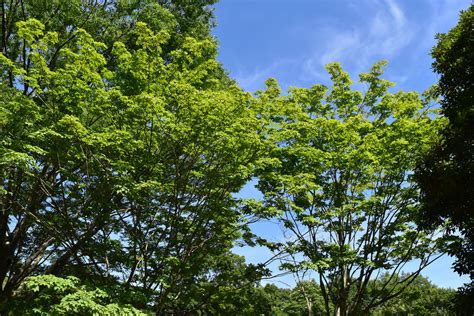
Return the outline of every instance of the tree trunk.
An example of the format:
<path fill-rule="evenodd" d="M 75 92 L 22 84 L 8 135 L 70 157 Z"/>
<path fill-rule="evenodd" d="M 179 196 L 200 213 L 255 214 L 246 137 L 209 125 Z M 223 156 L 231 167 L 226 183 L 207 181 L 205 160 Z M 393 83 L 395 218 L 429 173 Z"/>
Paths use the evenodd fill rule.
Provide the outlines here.
<path fill-rule="evenodd" d="M 341 288 L 339 292 L 339 296 L 335 307 L 334 314 L 336 316 L 347 316 L 348 308 L 349 289 L 348 287 L 349 281 L 347 265 L 345 265 L 345 264 L 341 266 Z"/>
<path fill-rule="evenodd" d="M 301 288 L 303 295 L 305 299 L 308 312 L 308 316 L 312 316 L 313 314 L 312 309 L 313 311 L 313 306 L 311 298 L 308 295 L 305 290 L 303 285 L 302 284 Z"/>

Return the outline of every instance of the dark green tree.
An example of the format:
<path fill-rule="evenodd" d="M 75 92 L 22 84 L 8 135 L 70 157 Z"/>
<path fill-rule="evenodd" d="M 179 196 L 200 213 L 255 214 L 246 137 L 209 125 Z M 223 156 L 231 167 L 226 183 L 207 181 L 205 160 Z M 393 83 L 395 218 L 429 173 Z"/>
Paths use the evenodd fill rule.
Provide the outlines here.
<path fill-rule="evenodd" d="M 323 296 L 321 292 L 320 286 L 313 279 L 308 281 L 304 281 L 298 282 L 292 290 L 290 296 L 289 300 L 283 308 L 284 314 L 291 315 L 305 316 L 307 315 L 312 316 L 316 316 L 325 315 L 325 305 Z"/>
<path fill-rule="evenodd" d="M 194 288 L 196 292 L 190 291 L 190 295 L 183 296 L 183 301 L 182 306 L 188 306 L 184 313 L 190 313 L 199 311 L 203 314 L 216 315 L 259 315 L 268 314 L 270 310 L 270 301 L 260 286 L 258 281 L 264 276 L 269 276 L 269 272 L 265 267 L 258 265 L 246 265 L 244 257 L 229 253 L 219 257 L 211 258 L 212 262 L 209 262 L 209 270 L 203 275 L 194 284 L 189 284 L 189 288 Z M 195 306 L 190 306 L 189 301 L 190 297 L 195 300 Z"/>
<path fill-rule="evenodd" d="M 262 289 L 264 292 L 268 302 L 269 302 L 269 309 L 267 314 L 274 315 L 278 316 L 287 315 L 287 305 L 293 304 L 292 293 L 292 289 L 288 288 L 281 288 L 273 284 L 266 284 Z M 304 308 L 304 306 L 301 307 Z"/>
<path fill-rule="evenodd" d="M 427 278 L 420 276 L 399 296 L 391 300 L 376 308 L 373 313 L 375 316 L 408 315 L 416 315 L 425 316 L 434 315 L 443 316 L 456 315 L 454 303 L 456 291 L 452 289 L 447 289 L 438 287 L 430 282 Z M 384 276 L 379 279 L 373 281 L 370 285 L 370 291 L 378 292 L 383 290 L 383 282 L 390 276 Z M 395 277 L 391 282 L 396 282 L 404 275 Z"/>
<path fill-rule="evenodd" d="M 473 314 L 474 283 L 474 127 L 474 4 L 461 14 L 458 25 L 445 34 L 437 34 L 437 44 L 432 50 L 434 71 L 440 75 L 438 90 L 441 100 L 442 112 L 449 121 L 441 133 L 442 139 L 433 145 L 431 152 L 425 157 L 416 170 L 416 179 L 421 189 L 423 206 L 422 213 L 419 222 L 426 227 L 430 227 L 442 224 L 447 221 L 453 233 L 449 253 L 455 257 L 454 270 L 460 274 L 471 276 L 471 283 L 460 290 L 460 308 L 465 309 L 465 314 Z"/>

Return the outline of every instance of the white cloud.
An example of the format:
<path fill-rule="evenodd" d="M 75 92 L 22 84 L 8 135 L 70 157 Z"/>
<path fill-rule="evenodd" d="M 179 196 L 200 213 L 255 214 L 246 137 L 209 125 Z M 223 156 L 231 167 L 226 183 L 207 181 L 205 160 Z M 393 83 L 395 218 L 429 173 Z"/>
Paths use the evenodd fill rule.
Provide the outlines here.
<path fill-rule="evenodd" d="M 281 40 L 295 46 L 280 51 L 275 50 L 274 55 L 267 55 L 267 59 L 252 68 L 238 65 L 232 75 L 246 91 L 254 91 L 264 88 L 264 81 L 269 77 L 277 77 L 284 91 L 288 85 L 306 86 L 316 82 L 329 84 L 329 76 L 325 70 L 325 65 L 338 60 L 353 77 L 362 72 L 367 71 L 376 62 L 385 58 L 396 65 L 404 65 L 397 68 L 390 68 L 390 79 L 397 79 L 397 85 L 416 77 L 430 66 L 429 52 L 435 43 L 434 36 L 437 32 L 445 32 L 456 24 L 459 10 L 468 7 L 470 0 L 417 0 L 417 5 L 409 0 L 343 0 L 345 8 L 341 8 L 344 14 L 328 15 L 319 17 L 311 21 L 306 20 L 296 26 L 290 23 L 281 30 Z M 415 5 L 418 10 L 412 10 Z"/>
<path fill-rule="evenodd" d="M 380 2 L 366 1 L 365 5 L 368 9 L 366 20 L 360 23 L 351 25 L 350 29 L 333 26 L 336 24 L 327 26 L 323 31 L 326 39 L 325 44 L 315 47 L 311 53 L 306 59 L 303 65 L 305 73 L 319 80 L 324 74 L 324 65 L 330 62 L 340 61 L 346 69 L 358 73 L 362 71 L 366 71 L 373 63 L 381 59 L 390 59 L 397 55 L 410 43 L 413 38 L 417 28 L 408 21 L 403 10 L 397 2 L 393 0 L 387 0 Z"/>
<path fill-rule="evenodd" d="M 234 78 L 244 90 L 249 91 L 254 91 L 260 88 L 263 82 L 268 76 L 275 67 L 272 64 L 271 66 L 264 68 L 255 69 L 254 71 L 250 72 L 245 72 L 240 70 L 235 74 L 233 76 Z"/>
<path fill-rule="evenodd" d="M 390 11 L 390 12 L 396 23 L 399 27 L 403 27 L 406 23 L 406 19 L 404 14 L 403 12 L 394 0 L 386 0 L 387 5 L 388 4 Z"/>
<path fill-rule="evenodd" d="M 290 68 L 297 64 L 297 60 L 288 58 L 279 58 L 271 63 L 271 64 L 264 67 L 255 68 L 254 70 L 250 72 L 241 70 L 242 68 L 233 75 L 233 77 L 239 84 L 244 90 L 254 92 L 259 89 L 264 89 L 264 81 L 270 77 L 274 77 L 278 74 L 284 72 Z"/>

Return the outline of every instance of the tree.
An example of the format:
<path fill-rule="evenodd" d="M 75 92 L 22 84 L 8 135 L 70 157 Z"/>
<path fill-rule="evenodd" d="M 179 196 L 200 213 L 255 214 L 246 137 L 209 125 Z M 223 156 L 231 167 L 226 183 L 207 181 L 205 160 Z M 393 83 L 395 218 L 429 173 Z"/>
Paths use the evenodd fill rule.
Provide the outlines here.
<path fill-rule="evenodd" d="M 270 302 L 258 282 L 262 277 L 270 274 L 268 270 L 259 265 L 246 265 L 244 257 L 229 253 L 220 257 L 212 258 L 209 264 L 210 270 L 194 282 L 185 287 L 195 289 L 191 295 L 184 296 L 182 304 L 185 309 L 181 313 L 186 314 L 195 312 L 199 312 L 203 314 L 218 315 L 264 315 L 270 312 Z M 195 301 L 194 306 L 190 304 L 190 299 Z"/>
<path fill-rule="evenodd" d="M 286 309 L 289 304 L 293 304 L 291 303 L 295 301 L 291 298 L 292 290 L 288 288 L 280 288 L 274 284 L 270 283 L 261 288 L 264 293 L 266 297 L 266 301 L 268 301 L 268 310 L 266 314 L 279 316 L 286 315 Z"/>
<path fill-rule="evenodd" d="M 147 304 L 151 299 L 139 291 L 125 291 L 118 286 L 103 286 L 99 288 L 90 282 L 82 283 L 77 277 L 71 276 L 62 278 L 51 275 L 30 276 L 22 283 L 7 307 L 16 314 L 35 315 L 39 314 L 58 315 L 68 314 L 81 315 L 98 314 L 115 315 L 147 315 L 153 312 Z M 215 315 L 228 314 L 243 315 L 266 314 L 270 313 L 270 302 L 261 287 L 255 282 L 267 271 L 262 271 L 259 266 L 246 265 L 244 258 L 231 253 L 227 253 L 216 258 L 209 256 L 207 264 L 210 269 L 205 274 L 197 276 L 187 284 L 183 285 L 183 295 L 164 308 L 163 314 L 177 314 L 181 315 L 199 313 Z M 131 306 L 140 304 L 144 306 L 141 311 Z"/>
<path fill-rule="evenodd" d="M 292 290 L 290 295 L 290 299 L 287 303 L 283 308 L 286 315 L 311 316 L 315 316 L 324 315 L 325 311 L 324 300 L 319 286 L 313 279 L 308 281 L 304 281 L 298 282 Z"/>
<path fill-rule="evenodd" d="M 454 303 L 455 299 L 455 290 L 440 288 L 433 284 L 426 277 L 420 276 L 397 297 L 386 302 L 374 310 L 374 316 L 383 315 L 387 316 L 392 315 L 399 315 L 403 314 L 408 315 L 437 315 L 442 316 L 455 315 L 455 308 Z M 372 285 L 371 291 L 377 291 L 381 289 L 386 279 L 391 276 L 385 275 Z M 404 276 L 397 276 L 390 281 L 395 283 L 396 281 Z"/>
<path fill-rule="evenodd" d="M 47 274 L 58 276 L 73 275 L 100 288 L 123 288 L 134 293 L 139 291 L 148 299 L 132 303 L 139 308 L 153 308 L 158 314 L 187 292 L 185 286 L 210 269 L 207 258 L 227 253 L 247 223 L 245 215 L 240 210 L 245 202 L 232 197 L 251 176 L 262 155 L 264 140 L 259 133 L 266 125 L 249 97 L 229 80 L 216 60 L 216 46 L 209 34 L 194 34 L 200 30 L 209 30 L 210 11 L 205 6 L 214 1 L 203 1 L 195 5 L 186 1 L 156 1 L 108 2 L 55 2 L 18 1 L 11 4 L 2 1 L 2 53 L 0 57 L 0 252 L 0 306 L 4 307 L 29 276 Z M 247 208 L 249 216 L 257 215 Z"/>
<path fill-rule="evenodd" d="M 267 90 L 259 93 L 262 101 L 280 109 L 280 115 L 273 117 L 275 129 L 269 133 L 275 144 L 270 153 L 273 159 L 261 171 L 258 187 L 263 193 L 266 204 L 281 211 L 280 220 L 287 230 L 288 238 L 281 248 L 295 258 L 303 258 L 295 264 L 291 260 L 282 266 L 290 270 L 311 269 L 317 273 L 327 316 L 333 310 L 336 315 L 368 314 L 375 307 L 400 294 L 419 274 L 422 269 L 435 260 L 438 249 L 436 232 L 420 232 L 414 222 L 419 206 L 418 192 L 412 180 L 412 171 L 418 158 L 427 150 L 442 120 L 430 119 L 430 96 L 420 99 L 417 93 L 400 91 L 392 94 L 386 90 L 394 84 L 380 78 L 384 63 L 376 63 L 370 73 L 360 74 L 360 81 L 368 86 L 365 94 L 351 89 L 352 81 L 337 63 L 326 66 L 334 85 L 330 91 L 323 85 L 315 85 L 309 89 L 291 88 L 287 96 L 280 97 L 278 86 L 274 80 L 267 81 Z M 403 269 L 406 263 L 413 260 L 418 260 L 418 268 L 398 280 L 395 287 L 390 278 L 384 284 L 385 291 L 372 295 L 367 289 L 373 279 L 385 271 L 394 276 Z"/>
<path fill-rule="evenodd" d="M 422 191 L 423 211 L 419 223 L 428 227 L 436 226 L 449 219 L 451 231 L 458 230 L 461 236 L 455 234 L 451 236 L 457 240 L 452 243 L 448 253 L 455 256 L 454 270 L 461 274 L 471 274 L 471 284 L 466 286 L 464 290 L 470 298 L 466 297 L 465 308 L 469 309 L 470 302 L 474 296 L 474 162 L 474 134 L 472 126 L 474 126 L 474 84 L 473 80 L 474 40 L 474 31 L 472 27 L 474 23 L 474 4 L 468 9 L 461 13 L 459 23 L 446 34 L 437 34 L 437 44 L 432 50 L 434 71 L 440 75 L 438 92 L 442 98 L 441 102 L 442 112 L 449 122 L 441 132 L 442 139 L 433 146 L 431 151 L 419 165 L 416 171 L 416 178 Z M 470 315 L 474 312 L 472 308 L 465 313 Z"/>
<path fill-rule="evenodd" d="M 426 277 L 419 276 L 398 296 L 385 302 L 371 311 L 370 315 L 380 316 L 405 315 L 457 315 L 454 304 L 456 291 L 452 289 L 447 289 L 438 287 L 430 282 Z M 271 309 L 267 309 L 267 315 L 292 315 L 296 316 L 315 315 L 325 315 L 324 300 L 319 285 L 313 280 L 297 283 L 292 289 L 286 288 L 279 288 L 273 284 L 268 284 L 262 288 L 267 297 L 265 300 L 271 303 Z M 385 274 L 380 277 L 369 284 L 368 291 L 374 294 L 381 291 L 389 291 L 383 287 L 391 276 L 392 278 L 390 282 L 394 287 L 404 286 L 400 284 L 395 284 L 406 276 L 401 275 L 396 275 L 392 277 L 390 274 Z M 313 303 L 312 313 L 308 313 L 306 296 L 310 296 Z M 306 295 L 302 291 L 302 287 L 305 287 Z"/>
<path fill-rule="evenodd" d="M 15 314 L 28 315 L 88 315 L 92 314 L 99 315 L 148 315 L 130 306 L 124 306 L 111 301 L 110 297 L 105 291 L 98 289 L 91 289 L 84 285 L 80 285 L 80 280 L 74 277 L 62 278 L 50 275 L 29 277 L 24 283 L 14 299 L 10 304 L 10 310 L 15 312 Z"/>

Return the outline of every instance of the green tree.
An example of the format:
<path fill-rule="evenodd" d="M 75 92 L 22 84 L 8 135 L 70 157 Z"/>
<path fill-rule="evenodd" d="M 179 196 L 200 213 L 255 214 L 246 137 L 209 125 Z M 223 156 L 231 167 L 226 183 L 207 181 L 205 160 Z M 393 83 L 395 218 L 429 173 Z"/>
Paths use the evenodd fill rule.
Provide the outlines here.
<path fill-rule="evenodd" d="M 423 212 L 419 222 L 428 227 L 436 226 L 449 219 L 451 231 L 459 231 L 461 236 L 456 234 L 451 237 L 455 238 L 448 252 L 455 257 L 454 270 L 461 274 L 471 275 L 471 283 L 466 285 L 462 291 L 464 298 L 461 304 L 465 310 L 466 315 L 474 313 L 471 302 L 474 297 L 474 162 L 474 86 L 473 79 L 474 41 L 474 4 L 461 14 L 458 25 L 445 34 L 437 34 L 437 44 L 432 50 L 432 55 L 434 59 L 433 68 L 440 75 L 438 92 L 442 98 L 441 102 L 442 112 L 449 121 L 442 131 L 442 139 L 432 146 L 432 150 L 419 165 L 416 171 L 416 178 L 422 191 Z"/>
<path fill-rule="evenodd" d="M 283 310 L 286 315 L 304 316 L 308 315 L 313 316 L 325 315 L 325 309 L 324 300 L 319 285 L 313 280 L 308 281 L 302 281 L 297 283 L 291 292 L 289 301 L 284 305 Z"/>
<path fill-rule="evenodd" d="M 2 211 L 0 218 L 0 306 L 4 307 L 28 276 L 37 274 L 74 275 L 101 288 L 123 288 L 134 293 L 140 291 L 148 299 L 130 302 L 140 308 L 151 307 L 160 313 L 185 293 L 186 285 L 210 269 L 208 258 L 227 253 L 246 225 L 246 217 L 240 210 L 244 205 L 249 216 L 255 216 L 252 205 L 233 196 L 251 176 L 262 155 L 264 140 L 260 135 L 266 124 L 250 97 L 227 79 L 216 59 L 216 46 L 209 34 L 193 34 L 199 30 L 209 30 L 210 11 L 205 6 L 213 1 L 203 1 L 195 6 L 185 1 L 166 1 L 161 5 L 151 1 L 119 2 L 98 2 L 91 7 L 89 2 L 49 2 L 19 1 L 12 4 L 2 3 L 3 16 L 2 51 L 0 58 L 0 207 Z M 195 14 L 203 17 L 194 24 Z M 42 20 L 28 19 L 33 14 Z M 76 10 L 69 13 L 69 4 Z"/>
<path fill-rule="evenodd" d="M 80 284 L 80 280 L 74 277 L 61 278 L 50 275 L 28 277 L 18 292 L 14 299 L 9 305 L 12 312 L 7 315 L 115 315 L 146 315 L 146 314 L 130 306 L 126 306 L 113 302 L 110 297 L 105 291 L 98 289 L 92 289 Z"/>
<path fill-rule="evenodd" d="M 209 256 L 205 258 L 207 270 L 200 275 L 195 276 L 186 283 L 181 285 L 179 290 L 182 294 L 174 299 L 176 300 L 169 307 L 168 313 L 190 314 L 195 313 L 199 313 L 211 315 L 221 315 L 225 314 L 240 315 L 256 315 L 265 314 L 269 309 L 269 303 L 257 282 L 264 276 L 268 276 L 269 272 L 265 267 L 258 265 L 246 265 L 244 257 L 230 253 L 226 253 L 216 257 Z"/>
<path fill-rule="evenodd" d="M 373 313 L 375 316 L 382 315 L 388 316 L 391 315 L 418 315 L 423 316 L 436 315 L 443 316 L 456 315 L 454 303 L 456 290 L 440 288 L 433 284 L 426 277 L 419 276 L 399 296 L 386 302 L 382 305 L 376 308 Z M 381 291 L 384 281 L 391 276 L 386 275 L 372 283 L 370 291 Z M 390 281 L 396 283 L 402 276 L 397 276 Z"/>
<path fill-rule="evenodd" d="M 269 80 L 267 90 L 260 93 L 261 100 L 281 109 L 279 115 L 273 118 L 275 127 L 270 136 L 276 144 L 271 151 L 272 161 L 261 170 L 259 185 L 267 205 L 279 209 L 282 213 L 279 218 L 286 229 L 288 241 L 281 248 L 296 258 L 302 257 L 301 261 L 284 263 L 282 267 L 292 270 L 311 269 L 317 273 L 327 316 L 333 310 L 336 315 L 367 314 L 375 307 L 400 294 L 435 257 L 438 250 L 436 232 L 421 233 L 413 222 L 419 206 L 418 192 L 412 180 L 412 171 L 418 158 L 427 150 L 441 122 L 430 118 L 430 96 L 421 100 L 416 92 L 401 92 L 391 93 L 386 90 L 394 84 L 380 78 L 384 63 L 375 64 L 371 71 L 360 75 L 360 81 L 368 86 L 365 93 L 351 89 L 352 81 L 337 63 L 326 66 L 333 82 L 332 90 L 318 84 L 308 89 L 292 88 L 287 96 L 279 97 L 279 89 L 274 80 Z M 389 271 L 394 275 L 403 269 L 406 263 L 416 259 L 419 263 L 418 269 L 398 280 L 396 288 L 387 280 L 385 286 L 388 291 L 371 296 L 367 289 L 369 281 L 382 272 Z"/>
<path fill-rule="evenodd" d="M 266 315 L 272 315 L 281 316 L 287 314 L 287 306 L 294 303 L 291 296 L 292 290 L 288 288 L 281 288 L 273 284 L 266 284 L 262 289 L 266 296 L 269 304 L 269 309 Z"/>

